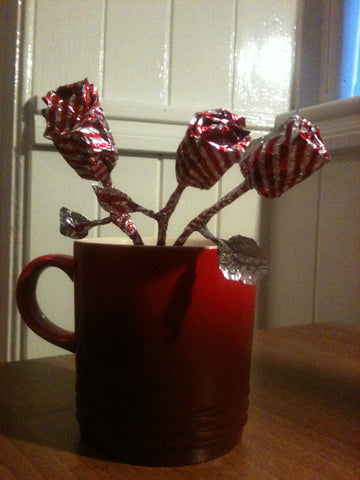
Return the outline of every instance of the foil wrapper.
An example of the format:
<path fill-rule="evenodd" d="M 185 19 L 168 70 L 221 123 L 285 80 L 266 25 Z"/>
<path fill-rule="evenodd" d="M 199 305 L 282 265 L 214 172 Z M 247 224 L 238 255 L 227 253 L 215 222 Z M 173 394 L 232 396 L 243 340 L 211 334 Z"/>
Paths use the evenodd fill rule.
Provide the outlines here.
<path fill-rule="evenodd" d="M 99 104 L 98 90 L 86 80 L 60 87 L 56 90 L 48 92 L 43 99 L 47 106 L 42 113 L 46 120 L 45 137 L 52 140 L 58 150 L 71 167 L 77 172 L 80 177 L 90 180 L 101 181 L 105 184 L 109 183 L 109 175 L 116 163 L 118 156 L 113 138 L 103 111 Z"/>
<path fill-rule="evenodd" d="M 131 199 L 128 195 L 113 187 L 108 187 L 93 183 L 92 186 L 97 197 L 98 202 L 105 211 L 109 212 L 111 221 L 117 226 L 133 240 L 135 244 L 143 244 L 142 240 L 132 219 L 130 213 L 132 212 L 147 211 Z"/>
<path fill-rule="evenodd" d="M 60 211 L 60 231 L 62 235 L 75 239 L 81 239 L 86 237 L 90 229 L 94 227 L 112 223 L 118 227 L 132 239 L 135 244 L 143 244 L 142 240 L 130 215 L 126 213 L 119 215 L 111 213 L 109 217 L 97 220 L 90 220 L 86 217 L 78 212 L 72 211 L 65 207 L 62 207 Z"/>
<path fill-rule="evenodd" d="M 238 235 L 226 240 L 222 240 L 218 245 L 218 257 L 219 267 L 225 278 L 234 281 L 241 281 L 245 284 L 257 285 L 268 272 L 268 267 L 267 262 L 262 253 L 260 248 L 254 240 L 250 238 Z"/>
<path fill-rule="evenodd" d="M 176 175 L 178 183 L 202 189 L 210 189 L 219 179 L 242 155 L 250 142 L 250 132 L 245 129 L 245 119 L 222 109 L 216 109 L 200 113 L 196 113 L 189 125 L 184 138 L 178 148 L 176 158 Z"/>
<path fill-rule="evenodd" d="M 290 188 L 308 177 L 330 159 L 330 155 L 325 148 L 318 127 L 314 126 L 307 120 L 296 115 L 282 125 L 265 136 L 253 141 L 240 161 L 241 171 L 249 188 L 255 188 L 260 195 L 269 198 L 278 197 Z"/>
<path fill-rule="evenodd" d="M 103 209 L 112 214 L 117 216 L 121 216 L 128 213 L 138 211 L 141 207 L 133 201 L 129 196 L 117 189 L 113 187 L 104 187 L 98 184 L 91 184 L 97 197 L 98 202 Z"/>
<path fill-rule="evenodd" d="M 92 221 L 80 213 L 72 211 L 65 207 L 62 207 L 60 211 L 60 231 L 62 235 L 75 239 L 81 239 L 86 237 L 90 229 L 99 224 L 99 221 Z"/>
<path fill-rule="evenodd" d="M 140 245 L 144 244 L 138 232 L 134 222 L 130 214 L 124 214 L 120 216 L 112 213 L 110 217 L 113 224 L 117 226 L 124 232 L 133 240 L 134 244 Z"/>

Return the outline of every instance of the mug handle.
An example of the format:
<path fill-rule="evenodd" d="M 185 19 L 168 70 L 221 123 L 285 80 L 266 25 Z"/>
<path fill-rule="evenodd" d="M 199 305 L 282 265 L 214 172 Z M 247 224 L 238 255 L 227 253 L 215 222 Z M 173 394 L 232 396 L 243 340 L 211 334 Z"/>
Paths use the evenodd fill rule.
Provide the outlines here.
<path fill-rule="evenodd" d="M 73 274 L 74 266 L 73 257 L 66 255 L 54 254 L 39 257 L 30 262 L 23 270 L 18 280 L 16 290 L 16 299 L 19 311 L 25 323 L 38 335 L 49 342 L 71 352 L 75 352 L 75 333 L 64 329 L 51 322 L 42 311 L 38 303 L 36 292 L 37 283 L 43 271 L 50 267 L 54 267 L 58 268 L 64 272 L 73 280 Z"/>

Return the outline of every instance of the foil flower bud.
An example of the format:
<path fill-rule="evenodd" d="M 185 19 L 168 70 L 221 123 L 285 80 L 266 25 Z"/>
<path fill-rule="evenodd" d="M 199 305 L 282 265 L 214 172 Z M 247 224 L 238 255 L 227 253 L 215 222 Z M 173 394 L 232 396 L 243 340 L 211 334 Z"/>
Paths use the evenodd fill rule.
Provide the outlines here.
<path fill-rule="evenodd" d="M 110 173 L 116 163 L 118 155 L 112 135 L 102 109 L 99 104 L 98 90 L 86 80 L 63 86 L 54 91 L 50 91 L 43 99 L 48 107 L 41 112 L 46 120 L 45 137 L 52 140 L 59 152 L 80 177 L 90 180 L 101 181 L 105 184 L 108 183 Z"/>
<path fill-rule="evenodd" d="M 307 120 L 298 116 L 294 116 L 285 123 L 265 136 L 252 141 L 246 152 L 240 161 L 241 171 L 249 188 L 255 188 L 260 195 L 269 198 L 278 197 L 290 188 L 308 177 L 331 159 L 323 143 L 318 127 L 314 126 Z"/>
<path fill-rule="evenodd" d="M 210 189 L 229 168 L 236 162 L 245 151 L 250 141 L 250 132 L 245 129 L 245 119 L 222 109 L 217 109 L 195 114 L 190 123 L 184 138 L 178 148 L 176 158 L 176 175 L 179 184 L 204 189 Z"/>

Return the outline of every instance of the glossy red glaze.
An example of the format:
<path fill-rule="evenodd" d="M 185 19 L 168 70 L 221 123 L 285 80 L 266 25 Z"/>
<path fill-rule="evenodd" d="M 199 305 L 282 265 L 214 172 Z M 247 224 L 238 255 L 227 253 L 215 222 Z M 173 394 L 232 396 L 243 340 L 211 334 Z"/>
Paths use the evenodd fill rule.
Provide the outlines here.
<path fill-rule="evenodd" d="M 226 280 L 218 269 L 216 248 L 164 247 L 104 245 L 75 242 L 74 255 L 77 379 L 77 414 L 83 439 L 106 455 L 119 460 L 137 464 L 158 465 L 175 465 L 197 463 L 223 454 L 237 444 L 247 417 L 250 362 L 256 287 Z"/>

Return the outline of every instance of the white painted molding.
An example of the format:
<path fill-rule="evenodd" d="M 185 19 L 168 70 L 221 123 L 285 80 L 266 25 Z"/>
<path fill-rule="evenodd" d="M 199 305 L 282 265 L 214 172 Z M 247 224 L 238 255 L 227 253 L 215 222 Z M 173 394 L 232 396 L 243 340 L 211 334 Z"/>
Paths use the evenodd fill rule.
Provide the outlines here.
<path fill-rule="evenodd" d="M 173 157 L 189 123 L 195 111 L 200 111 L 201 109 L 154 105 L 143 105 L 132 103 L 102 101 L 101 104 L 108 120 L 116 143 L 119 149 L 120 153 L 146 155 L 144 156 L 161 155 L 169 158 Z M 53 149 L 51 142 L 43 137 L 45 121 L 40 113 L 44 105 L 40 97 L 35 97 L 33 104 L 34 111 L 29 113 L 28 124 L 34 128 L 33 137 L 33 149 Z M 266 134 L 273 124 L 273 120 L 269 116 L 267 128 L 263 118 L 260 126 L 247 122 L 247 126 L 253 133 L 253 138 Z"/>
<path fill-rule="evenodd" d="M 177 106 L 150 104 L 143 104 L 131 102 L 123 102 L 115 100 L 104 99 L 100 99 L 102 108 L 106 114 L 108 120 L 138 121 L 146 123 L 155 123 L 187 126 L 195 112 L 204 111 L 210 106 Z M 246 117 L 246 126 L 251 130 L 269 130 L 274 124 L 275 114 L 267 114 L 259 115 L 250 113 Z M 46 106 L 39 95 L 34 98 L 34 115 L 40 115 L 42 109 Z M 239 115 L 244 115 L 240 112 L 233 112 Z"/>
<path fill-rule="evenodd" d="M 35 0 L 26 0 L 26 7 L 21 0 L 13 1 L 7 0 L 1 3 L 1 12 L 6 21 L 6 27 L 2 33 L 7 37 L 0 47 L 0 55 L 6 60 L 0 80 L 1 90 L 7 95 L 2 103 L 3 113 L 0 124 L 2 134 L 1 149 L 1 154 L 5 155 L 0 178 L 0 188 L 4 204 L 1 210 L 1 224 L 3 228 L 0 247 L 1 267 L 1 277 L 0 286 L 1 296 L 0 315 L 2 324 L 0 330 L 0 361 L 20 360 L 23 355 L 24 324 L 21 320 L 15 301 L 15 290 L 16 282 L 26 256 L 26 207 L 27 203 L 25 182 L 28 147 L 28 138 L 23 134 L 23 107 L 27 99 L 31 97 L 32 77 L 32 68 L 35 4 Z"/>
<path fill-rule="evenodd" d="M 128 103 L 103 99 L 101 102 L 102 107 L 106 113 L 108 119 L 114 119 L 130 121 L 138 121 L 150 123 L 162 123 L 172 125 L 181 125 L 186 127 L 196 112 L 206 111 L 210 107 L 205 105 L 184 106 L 155 105 L 145 104 Z M 275 115 L 266 114 L 262 115 L 249 114 L 245 115 L 241 112 L 234 111 L 233 113 L 246 117 L 246 126 L 251 130 L 257 131 L 270 129 L 274 124 Z"/>

